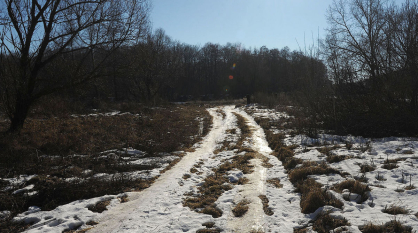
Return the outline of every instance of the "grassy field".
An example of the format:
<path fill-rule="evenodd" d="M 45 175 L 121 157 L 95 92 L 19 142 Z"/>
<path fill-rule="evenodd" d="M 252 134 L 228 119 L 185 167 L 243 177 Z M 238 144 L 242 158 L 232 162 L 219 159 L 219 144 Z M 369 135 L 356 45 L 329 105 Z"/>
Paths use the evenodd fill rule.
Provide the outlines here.
<path fill-rule="evenodd" d="M 51 210 L 58 206 L 76 200 L 137 190 L 141 190 L 148 187 L 156 177 L 139 178 L 131 175 L 136 172 L 147 171 L 157 168 L 162 173 L 179 161 L 186 151 L 192 150 L 192 145 L 200 140 L 209 130 L 211 123 L 211 118 L 203 105 L 168 105 L 156 108 L 147 107 L 136 104 L 108 104 L 102 109 L 78 111 L 56 111 L 55 115 L 35 108 L 20 134 L 0 134 L 0 193 L 0 211 L 7 210 L 11 212 L 0 223 L 0 232 L 15 232 L 24 229 L 26 225 L 9 222 L 15 215 L 27 210 L 31 206 L 37 206 L 44 210 Z M 135 163 L 138 156 L 142 158 L 152 158 L 157 162 L 141 164 Z M 7 131 L 7 121 L 1 121 L 0 126 L 0 131 Z M 19 192 L 23 187 L 33 187 L 29 190 Z"/>

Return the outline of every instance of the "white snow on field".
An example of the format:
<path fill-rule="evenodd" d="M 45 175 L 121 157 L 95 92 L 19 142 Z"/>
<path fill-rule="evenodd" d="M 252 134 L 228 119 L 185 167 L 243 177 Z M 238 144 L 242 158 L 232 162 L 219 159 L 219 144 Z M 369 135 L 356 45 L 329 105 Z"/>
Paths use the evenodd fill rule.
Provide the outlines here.
<path fill-rule="evenodd" d="M 365 173 L 365 177 L 369 179 L 367 183 L 372 190 L 368 200 L 363 203 L 359 204 L 355 201 L 356 194 L 350 194 L 351 201 L 347 201 L 343 199 L 343 195 L 329 190 L 339 199 L 343 201 L 344 205 L 342 210 L 327 206 L 311 215 L 305 215 L 305 218 L 309 218 L 313 219 L 320 211 L 330 211 L 331 215 L 340 218 L 345 218 L 351 223 L 348 232 L 360 232 L 359 227 L 371 223 L 379 225 L 396 219 L 405 225 L 413 228 L 413 231 L 418 231 L 418 218 L 415 216 L 418 212 L 418 189 L 404 190 L 411 182 L 413 186 L 418 187 L 418 160 L 416 148 L 418 148 L 418 140 L 415 138 L 399 138 L 393 137 L 378 139 L 373 139 L 351 136 L 340 136 L 325 134 L 321 134 L 316 138 L 311 138 L 305 135 L 297 135 L 293 137 L 286 135 L 285 141 L 287 145 L 299 145 L 294 156 L 307 161 L 325 161 L 326 157 L 317 151 L 317 148 L 325 146 L 330 148 L 334 145 L 338 145 L 342 148 L 332 150 L 331 153 L 337 155 L 349 156 L 350 159 L 345 160 L 335 163 L 329 165 L 343 172 L 351 174 L 344 178 L 337 174 L 327 175 L 319 175 L 309 176 L 328 188 L 335 184 L 350 178 L 363 175 L 360 171 L 360 164 L 367 164 L 375 166 L 376 170 Z M 402 207 L 408 210 L 409 214 L 391 215 L 381 211 L 392 206 L 397 206 Z M 386 159 L 392 160 L 397 159 L 403 159 L 397 162 L 397 168 L 390 170 L 382 168 Z M 255 115 L 258 117 L 268 116 L 270 114 L 261 114 L 264 110 Z M 291 219 L 303 219 L 303 217 L 297 217 L 295 213 Z M 280 232 L 292 232 L 289 227 L 289 231 L 277 231 Z M 347 143 L 352 146 L 348 149 Z M 278 168 L 276 165 L 271 169 Z M 299 205 L 299 199 L 296 204 Z"/>
<path fill-rule="evenodd" d="M 192 232 L 204 228 L 201 223 L 212 222 L 224 232 L 249 232 L 253 230 L 261 230 L 265 232 L 293 232 L 293 229 L 308 225 L 320 212 L 328 212 L 339 218 L 346 218 L 351 224 L 345 232 L 360 232 L 359 227 L 369 223 L 380 224 L 396 219 L 418 231 L 418 220 L 415 215 L 418 211 L 418 189 L 409 190 L 405 189 L 411 184 L 418 188 L 418 159 L 417 154 L 418 140 L 414 138 L 394 138 L 372 139 L 350 136 L 339 136 L 322 134 L 317 138 L 311 138 L 304 135 L 286 136 L 285 141 L 288 145 L 298 145 L 295 151 L 295 156 L 306 161 L 326 161 L 326 156 L 319 152 L 317 148 L 339 146 L 329 152 L 335 155 L 346 156 L 348 159 L 328 165 L 346 174 L 317 175 L 309 176 L 326 187 L 328 193 L 344 203 L 343 209 L 325 206 L 310 214 L 302 214 L 300 208 L 300 194 L 296 193 L 280 161 L 272 155 L 263 130 L 252 117 L 266 117 L 276 121 L 289 115 L 266 109 L 259 109 L 253 106 L 251 116 L 244 112 L 243 108 L 234 108 L 234 105 L 208 109 L 213 118 L 213 127 L 203 141 L 196 146 L 196 151 L 187 153 L 177 165 L 160 176 L 151 187 L 140 192 L 127 192 L 129 202 L 120 203 L 121 195 L 111 195 L 73 202 L 50 211 L 41 211 L 36 207 L 32 207 L 26 212 L 19 215 L 14 219 L 34 223 L 27 232 L 61 232 L 67 229 L 82 229 L 91 228 L 88 232 Z M 223 215 L 217 218 L 191 210 L 187 207 L 183 207 L 184 193 L 195 192 L 207 176 L 213 174 L 213 169 L 238 154 L 236 150 L 213 153 L 215 149 L 219 149 L 225 140 L 234 142 L 238 139 L 227 131 L 233 129 L 239 133 L 233 111 L 243 116 L 254 131 L 251 139 L 246 142 L 252 149 L 270 159 L 271 168 L 261 168 L 259 159 L 253 159 L 254 173 L 245 175 L 239 170 L 228 171 L 228 178 L 233 181 L 244 176 L 251 181 L 245 185 L 234 185 L 232 189 L 223 193 L 215 203 L 223 211 Z M 329 189 L 335 184 L 345 180 L 362 176 L 368 179 L 367 183 L 371 189 L 368 200 L 359 204 L 356 200 L 356 194 L 345 192 L 341 194 Z M 155 158 L 143 160 L 144 154 L 131 148 L 126 150 L 126 161 L 137 164 L 146 164 Z M 249 213 L 237 219 L 230 210 L 242 199 L 250 200 Z M 87 208 L 102 200 L 112 200 L 108 210 L 101 213 L 94 213 Z M 399 206 L 407 209 L 410 213 L 403 215 L 389 215 L 381 211 L 392 206 Z M 270 209 L 275 213 L 271 216 L 264 214 L 258 194 L 268 197 Z M 391 170 L 381 168 L 387 159 L 392 160 L 398 159 L 397 167 Z M 278 177 L 283 187 L 278 189 L 264 181 Z M 375 170 L 364 174 L 359 171 L 362 164 L 374 166 Z M 21 184 L 28 176 L 9 181 Z M 198 172 L 193 173 L 189 170 L 197 164 Z M 94 226 L 85 224 L 92 221 L 100 223 Z M 227 114 L 225 118 L 216 110 L 220 110 Z M 142 173 L 138 172 L 131 175 L 140 177 Z M 30 191 L 32 187 L 26 186 L 24 191 Z M 190 176 L 185 180 L 184 175 Z M 0 216 L 7 214 L 2 212 Z"/>

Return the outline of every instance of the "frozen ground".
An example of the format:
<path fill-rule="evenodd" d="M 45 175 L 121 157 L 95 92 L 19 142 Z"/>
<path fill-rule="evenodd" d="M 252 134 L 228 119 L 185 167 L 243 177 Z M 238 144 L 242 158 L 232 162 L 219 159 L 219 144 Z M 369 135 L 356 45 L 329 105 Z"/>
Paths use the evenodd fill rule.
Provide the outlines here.
<path fill-rule="evenodd" d="M 291 136 L 286 134 L 285 143 L 298 145 L 295 156 L 308 161 L 325 161 L 326 157 L 316 149 L 338 145 L 330 152 L 336 155 L 348 156 L 346 160 L 329 164 L 333 167 L 347 174 L 345 178 L 339 175 L 316 175 L 312 177 L 327 188 L 346 179 L 350 179 L 361 175 L 359 165 L 368 164 L 375 167 L 375 170 L 364 174 L 371 189 L 368 200 L 359 204 L 352 197 L 348 202 L 342 198 L 344 194 L 328 191 L 345 204 L 342 210 L 326 206 L 311 214 L 302 214 L 300 208 L 300 194 L 295 192 L 280 161 L 272 155 L 263 130 L 256 123 L 252 117 L 265 117 L 276 121 L 283 117 L 290 117 L 286 114 L 256 108 L 251 117 L 243 109 L 230 106 L 207 109 L 213 117 L 213 127 L 207 136 L 196 147 L 196 151 L 187 153 L 176 166 L 163 174 L 147 189 L 140 192 L 133 192 L 117 195 L 112 195 L 77 201 L 58 207 L 51 211 L 41 211 L 36 207 L 32 207 L 26 212 L 19 215 L 14 219 L 34 223 L 27 232 L 59 232 L 70 229 L 91 229 L 87 232 L 195 232 L 204 228 L 203 223 L 212 222 L 224 232 L 292 232 L 295 227 L 308 226 L 320 211 L 328 211 L 333 216 L 347 219 L 351 225 L 346 232 L 360 232 L 358 227 L 368 223 L 381 224 L 396 219 L 418 231 L 418 220 L 415 215 L 418 211 L 418 189 L 404 189 L 411 184 L 417 186 L 418 173 L 417 169 L 418 161 L 416 151 L 418 140 L 411 138 L 364 139 L 359 137 L 324 135 L 314 139 L 301 135 Z M 237 138 L 230 131 L 234 130 L 240 132 L 237 126 L 237 119 L 233 113 L 237 113 L 246 119 L 253 132 L 251 138 L 247 138 L 245 142 L 253 150 L 269 159 L 270 168 L 262 167 L 260 158 L 251 160 L 254 172 L 246 175 L 237 170 L 229 173 L 229 179 L 237 179 L 243 176 L 250 180 L 246 185 L 234 185 L 232 189 L 223 193 L 215 203 L 224 212 L 220 218 L 214 218 L 210 215 L 196 212 L 182 205 L 186 192 L 195 192 L 207 176 L 213 174 L 213 170 L 223 162 L 240 153 L 236 150 L 225 150 L 215 154 L 215 150 L 220 148 L 224 141 L 236 142 Z M 242 217 L 235 217 L 232 213 L 232 208 L 242 199 L 250 200 L 249 211 Z M 110 200 L 110 204 L 105 212 L 97 213 L 91 211 L 87 208 L 102 200 Z M 394 216 L 381 211 L 393 205 L 402 207 L 409 210 L 408 214 Z M 273 214 L 270 216 L 264 213 L 259 195 L 266 195 Z M 397 159 L 396 168 L 389 170 L 382 168 L 386 159 L 392 160 Z M 283 187 L 277 188 L 265 181 L 277 177 Z M 137 157 L 136 163 L 142 163 L 140 152 L 131 149 L 126 152 Z M 200 164 L 196 173 L 189 172 L 196 164 Z M 122 196 L 127 194 L 129 201 L 121 203 Z M 93 221 L 99 223 L 95 226 L 87 225 Z M 19 177 L 23 180 L 29 177 Z M 10 182 L 20 182 L 17 179 Z"/>

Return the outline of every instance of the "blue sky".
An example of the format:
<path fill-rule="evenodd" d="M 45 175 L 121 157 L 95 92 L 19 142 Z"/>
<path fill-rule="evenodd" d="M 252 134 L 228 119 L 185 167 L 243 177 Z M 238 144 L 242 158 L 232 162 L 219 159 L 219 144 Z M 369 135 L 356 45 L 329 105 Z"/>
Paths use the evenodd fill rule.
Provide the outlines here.
<path fill-rule="evenodd" d="M 319 27 L 319 38 L 324 38 L 327 25 L 325 14 L 332 0 L 152 0 L 151 18 L 153 29 L 162 28 L 172 39 L 192 45 L 203 45 L 208 42 L 217 43 L 223 45 L 228 42 L 235 43 L 240 43 L 247 48 L 260 47 L 264 45 L 270 48 L 282 48 L 287 46 L 292 50 L 299 50 L 298 42 L 302 50 L 312 45 L 314 40 L 316 45 Z"/>

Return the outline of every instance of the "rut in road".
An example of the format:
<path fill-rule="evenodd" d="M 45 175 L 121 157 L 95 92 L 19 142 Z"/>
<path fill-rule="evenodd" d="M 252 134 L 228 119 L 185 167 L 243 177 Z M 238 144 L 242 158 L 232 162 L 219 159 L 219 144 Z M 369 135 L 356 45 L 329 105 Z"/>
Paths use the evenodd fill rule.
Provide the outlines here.
<path fill-rule="evenodd" d="M 128 194 L 130 201 L 109 209 L 99 221 L 98 225 L 88 232 L 195 232 L 206 227 L 201 225 L 209 222 L 226 232 L 239 232 L 264 231 L 266 225 L 265 221 L 266 215 L 263 209 L 263 203 L 259 196 L 266 194 L 266 180 L 267 168 L 263 167 L 263 161 L 271 151 L 266 141 L 262 130 L 251 117 L 233 106 L 222 107 L 207 109 L 213 117 L 213 125 L 211 130 L 194 152 L 187 153 L 178 164 L 158 178 L 150 188 L 137 193 L 133 192 Z M 183 206 L 186 193 L 197 193 L 205 178 L 212 174 L 225 161 L 230 161 L 234 156 L 246 154 L 246 149 L 256 156 L 250 162 L 253 172 L 245 176 L 249 182 L 243 185 L 231 185 L 231 189 L 223 193 L 215 203 L 223 212 L 222 216 L 215 218 Z M 237 117 L 242 117 L 251 129 L 251 137 L 243 139 L 242 146 L 244 151 L 235 150 L 225 150 L 216 154 L 213 152 L 220 149 L 226 140 L 237 144 L 237 138 L 232 132 L 241 132 L 237 124 Z M 232 212 L 232 208 L 243 199 L 249 201 L 248 210 L 242 217 L 235 217 Z M 228 177 L 241 173 L 235 170 L 228 173 Z M 199 172 L 190 172 L 193 167 Z"/>

